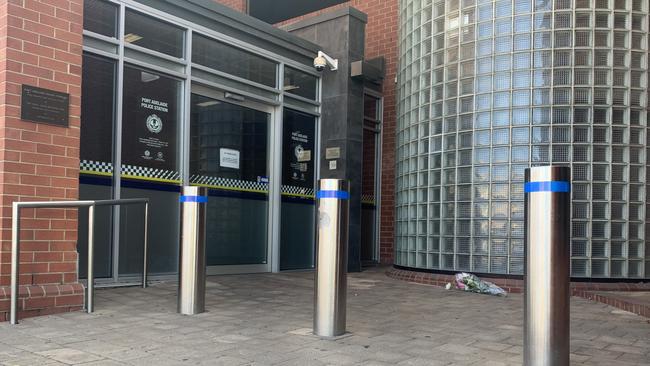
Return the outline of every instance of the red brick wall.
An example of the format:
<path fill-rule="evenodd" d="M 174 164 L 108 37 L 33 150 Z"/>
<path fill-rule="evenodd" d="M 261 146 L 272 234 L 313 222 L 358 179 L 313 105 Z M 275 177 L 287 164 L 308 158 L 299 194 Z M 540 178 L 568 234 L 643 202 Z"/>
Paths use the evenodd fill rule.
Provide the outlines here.
<path fill-rule="evenodd" d="M 247 0 L 214 0 L 217 2 L 222 4 L 239 11 L 242 12 L 247 12 Z"/>
<path fill-rule="evenodd" d="M 398 0 L 353 0 L 296 18 L 282 22 L 276 25 L 287 25 L 308 18 L 337 9 L 351 6 L 367 14 L 368 18 L 366 29 L 365 58 L 370 59 L 383 56 L 386 63 L 386 73 L 383 85 L 384 104 L 382 138 L 382 167 L 381 178 L 380 259 L 382 263 L 393 263 L 394 259 L 395 206 L 395 182 L 396 120 L 396 90 L 395 81 L 398 58 L 397 40 L 398 34 Z"/>
<path fill-rule="evenodd" d="M 2 320 L 9 293 L 11 238 L 11 204 L 16 201 L 77 199 L 78 193 L 82 36 L 82 0 L 7 0 L 0 4 L 0 203 L 2 207 L 0 253 L 0 320 Z M 23 316 L 70 310 L 82 304 L 83 296 L 77 280 L 77 210 L 45 209 L 23 211 L 22 217 L 20 269 L 21 301 L 18 307 L 27 306 Z M 28 122 L 20 119 L 21 88 L 25 84 L 70 93 L 70 116 L 68 128 Z"/>

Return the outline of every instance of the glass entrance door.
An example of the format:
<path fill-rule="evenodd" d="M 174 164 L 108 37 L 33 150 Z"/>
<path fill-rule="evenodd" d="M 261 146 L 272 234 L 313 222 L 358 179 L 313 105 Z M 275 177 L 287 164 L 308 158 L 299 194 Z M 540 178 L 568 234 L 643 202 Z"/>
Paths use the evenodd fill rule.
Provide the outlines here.
<path fill-rule="evenodd" d="M 382 102 L 381 97 L 372 93 L 366 93 L 364 96 L 364 121 L 363 130 L 362 185 L 361 239 L 361 258 L 362 264 L 367 265 L 373 264 L 379 262 L 378 233 L 379 224 L 378 219 L 378 198 L 381 168 L 380 158 L 381 156 L 381 142 L 380 144 L 381 132 Z"/>
<path fill-rule="evenodd" d="M 207 211 L 207 262 L 209 274 L 228 273 L 267 272 L 271 270 L 268 234 L 269 210 L 269 162 L 271 119 L 271 109 L 249 102 L 227 99 L 223 93 L 194 86 L 191 101 L 190 184 L 210 188 Z"/>

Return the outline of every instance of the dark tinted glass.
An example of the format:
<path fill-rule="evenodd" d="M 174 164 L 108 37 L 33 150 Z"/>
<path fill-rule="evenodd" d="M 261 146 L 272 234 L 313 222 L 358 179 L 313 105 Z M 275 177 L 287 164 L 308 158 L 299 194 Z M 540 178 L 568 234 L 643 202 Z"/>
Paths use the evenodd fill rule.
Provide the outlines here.
<path fill-rule="evenodd" d="M 192 43 L 192 61 L 197 64 L 201 65 L 271 87 L 276 87 L 276 63 L 261 57 L 237 48 L 207 38 L 199 35 L 194 35 Z"/>
<path fill-rule="evenodd" d="M 191 104 L 191 150 L 190 161 L 191 183 L 210 187 L 207 209 L 206 244 L 207 265 L 250 265 L 267 263 L 268 183 L 268 134 L 270 122 L 270 114 L 242 106 L 228 103 L 192 93 Z"/>
<path fill-rule="evenodd" d="M 314 76 L 289 67 L 285 67 L 284 82 L 284 91 L 312 100 L 316 100 L 317 78 Z"/>
<path fill-rule="evenodd" d="M 314 116 L 291 110 L 285 108 L 283 119 L 282 193 L 281 214 L 281 225 L 280 266 L 281 270 L 305 269 L 314 267 L 315 251 L 314 237 L 315 207 L 313 198 L 315 178 L 315 155 L 316 121 Z"/>
<path fill-rule="evenodd" d="M 94 0 L 84 0 L 84 29 L 96 33 L 110 37 L 117 38 L 117 14 L 118 7 L 115 5 L 104 1 Z"/>
<path fill-rule="evenodd" d="M 162 181 L 178 179 L 177 166 L 178 142 L 178 126 L 180 106 L 180 93 L 181 81 L 150 71 L 127 65 L 124 70 L 122 141 L 122 165 L 128 167 L 122 171 L 124 175 L 137 179 L 151 179 Z"/>
<path fill-rule="evenodd" d="M 82 173 L 86 170 L 93 171 L 97 169 L 101 172 L 107 172 L 106 168 L 112 164 L 112 136 L 114 113 L 114 99 L 115 61 L 97 56 L 84 54 L 82 72 L 82 93 L 83 97 L 81 108 L 81 134 L 80 157 L 82 161 Z"/>
<path fill-rule="evenodd" d="M 248 5 L 249 15 L 253 16 L 266 22 L 272 24 L 306 14 L 338 4 L 346 2 L 346 0 L 319 0 L 315 1 L 297 0 L 249 0 Z"/>
<path fill-rule="evenodd" d="M 183 58 L 184 37 L 184 33 L 183 29 L 141 14 L 139 13 L 127 10 L 126 15 L 124 37 L 125 42 L 146 48 L 176 57 Z"/>
<path fill-rule="evenodd" d="M 234 179 L 245 181 L 259 181 L 260 177 L 268 177 L 267 166 L 267 149 L 269 114 L 264 112 L 220 101 L 192 93 L 191 116 L 191 138 L 190 171 L 192 175 L 196 175 Z M 237 169 L 222 165 L 219 158 L 221 149 L 227 149 L 239 151 L 242 156 Z"/>

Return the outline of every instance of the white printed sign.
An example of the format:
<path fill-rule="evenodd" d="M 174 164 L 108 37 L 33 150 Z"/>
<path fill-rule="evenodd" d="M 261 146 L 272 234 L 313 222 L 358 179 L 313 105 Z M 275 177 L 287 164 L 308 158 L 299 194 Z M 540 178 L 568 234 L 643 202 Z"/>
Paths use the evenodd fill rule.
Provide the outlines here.
<path fill-rule="evenodd" d="M 220 166 L 228 168 L 239 169 L 240 163 L 240 151 L 236 150 L 224 148 L 220 148 Z"/>

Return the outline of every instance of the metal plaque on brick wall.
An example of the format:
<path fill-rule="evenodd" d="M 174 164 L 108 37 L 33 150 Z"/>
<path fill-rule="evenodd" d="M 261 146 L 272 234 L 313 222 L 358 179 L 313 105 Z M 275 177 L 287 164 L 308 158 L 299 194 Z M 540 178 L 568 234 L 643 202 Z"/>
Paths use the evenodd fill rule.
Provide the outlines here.
<path fill-rule="evenodd" d="M 21 119 L 23 120 L 60 126 L 64 127 L 68 127 L 69 123 L 69 94 L 22 84 L 21 115 Z"/>

